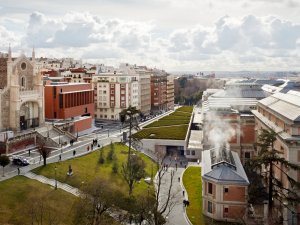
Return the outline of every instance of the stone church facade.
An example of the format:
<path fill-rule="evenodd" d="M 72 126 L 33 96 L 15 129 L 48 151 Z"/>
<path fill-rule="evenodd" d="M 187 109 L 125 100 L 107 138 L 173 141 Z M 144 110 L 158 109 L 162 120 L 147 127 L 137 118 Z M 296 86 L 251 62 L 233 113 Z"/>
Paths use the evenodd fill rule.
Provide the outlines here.
<path fill-rule="evenodd" d="M 40 72 L 36 70 L 35 53 L 33 49 L 31 60 L 23 54 L 16 58 L 12 58 L 11 49 L 9 48 L 8 54 L 0 56 L 0 131 L 11 130 L 16 134 L 28 129 L 37 127 L 43 125 L 45 121 L 44 112 L 44 92 L 42 76 Z"/>

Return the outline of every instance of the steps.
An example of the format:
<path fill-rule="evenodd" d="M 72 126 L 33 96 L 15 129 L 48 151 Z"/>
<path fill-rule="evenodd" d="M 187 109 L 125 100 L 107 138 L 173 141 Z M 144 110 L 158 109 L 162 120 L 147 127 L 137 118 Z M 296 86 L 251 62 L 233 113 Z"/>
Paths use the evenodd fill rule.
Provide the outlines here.
<path fill-rule="evenodd" d="M 43 176 L 39 175 L 36 174 L 31 172 L 28 172 L 24 174 L 24 176 L 30 179 L 33 179 L 45 184 L 47 184 L 51 186 L 55 187 L 55 184 L 57 184 L 57 188 L 59 188 L 78 197 L 79 197 L 81 193 L 80 193 L 79 189 L 71 186 L 67 184 L 59 182 L 60 181 L 55 181 L 54 179 L 50 179 Z"/>

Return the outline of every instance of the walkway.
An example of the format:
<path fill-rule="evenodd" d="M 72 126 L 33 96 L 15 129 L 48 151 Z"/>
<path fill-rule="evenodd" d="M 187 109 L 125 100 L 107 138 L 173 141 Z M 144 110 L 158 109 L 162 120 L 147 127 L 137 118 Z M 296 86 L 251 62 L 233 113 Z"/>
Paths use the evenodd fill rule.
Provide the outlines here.
<path fill-rule="evenodd" d="M 80 192 L 79 189 L 76 188 L 64 183 L 58 182 L 60 181 L 55 181 L 54 179 L 50 179 L 44 176 L 38 175 L 34 173 L 30 172 L 28 172 L 24 174 L 24 176 L 30 179 L 33 179 L 45 184 L 47 184 L 53 187 L 55 187 L 56 182 L 57 184 L 57 188 L 59 188 L 78 197 L 80 196 Z"/>

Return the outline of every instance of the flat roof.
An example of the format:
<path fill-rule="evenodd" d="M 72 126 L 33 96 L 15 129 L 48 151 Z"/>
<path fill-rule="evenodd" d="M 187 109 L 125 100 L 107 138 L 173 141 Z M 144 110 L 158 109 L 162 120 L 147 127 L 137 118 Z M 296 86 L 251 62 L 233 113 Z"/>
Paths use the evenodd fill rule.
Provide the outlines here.
<path fill-rule="evenodd" d="M 203 147 L 202 141 L 203 139 L 203 131 L 201 130 L 191 130 L 190 137 L 188 143 L 188 149 L 202 149 Z"/>

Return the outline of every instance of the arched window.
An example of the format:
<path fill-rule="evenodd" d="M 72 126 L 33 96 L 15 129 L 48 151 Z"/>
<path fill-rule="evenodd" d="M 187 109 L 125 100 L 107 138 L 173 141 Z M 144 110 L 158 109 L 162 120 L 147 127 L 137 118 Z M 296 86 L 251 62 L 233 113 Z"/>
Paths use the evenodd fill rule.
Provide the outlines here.
<path fill-rule="evenodd" d="M 25 77 L 22 77 L 21 80 L 21 86 L 24 87 L 25 87 Z"/>

